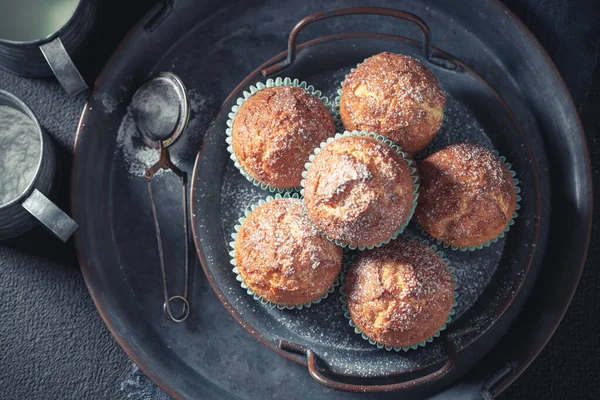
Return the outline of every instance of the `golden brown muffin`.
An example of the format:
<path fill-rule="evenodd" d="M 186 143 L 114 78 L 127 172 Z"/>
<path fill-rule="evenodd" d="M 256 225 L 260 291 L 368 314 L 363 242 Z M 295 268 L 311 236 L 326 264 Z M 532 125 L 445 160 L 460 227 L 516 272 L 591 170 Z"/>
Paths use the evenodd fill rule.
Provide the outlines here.
<path fill-rule="evenodd" d="M 452 308 L 454 297 L 454 281 L 448 268 L 440 256 L 434 251 L 418 241 L 400 238 L 388 245 L 361 253 L 351 267 L 346 278 L 344 290 L 347 308 L 355 324 L 365 335 L 379 343 L 393 347 L 407 347 L 420 343 L 438 332 L 446 321 Z"/>
<path fill-rule="evenodd" d="M 291 188 L 299 186 L 302 179 L 302 173 L 309 156 L 319 144 L 334 134 L 336 130 L 330 113 L 320 99 L 300 88 L 287 86 L 279 86 L 260 90 L 243 103 L 234 119 L 232 130 L 232 144 L 235 154 L 243 168 L 255 179 L 265 184 L 280 188 Z"/>
<path fill-rule="evenodd" d="M 351 246 L 367 246 L 376 244 L 389 238 L 400 229 L 410 215 L 414 192 L 410 168 L 402 155 L 398 154 L 382 141 L 366 136 L 343 136 L 326 145 L 315 157 L 307 173 L 304 188 L 305 202 L 309 218 L 329 237 Z"/>
<path fill-rule="evenodd" d="M 513 179 L 507 166 L 492 152 L 482 147 L 467 143 L 462 143 L 449 146 L 427 157 L 419 166 L 421 185 L 419 203 L 415 215 L 420 225 L 433 237 L 454 246 L 463 247 L 479 245 L 495 238 L 501 234 L 511 219 L 516 205 L 516 191 Z"/>
<path fill-rule="evenodd" d="M 335 281 L 342 264 L 342 249 L 321 235 L 308 218 L 301 200 L 285 198 L 265 203 L 254 210 L 243 223 L 238 233 L 235 243 L 235 261 L 239 273 L 248 287 L 266 300 L 283 305 L 298 305 L 319 299 Z"/>
<path fill-rule="evenodd" d="M 347 130 L 365 130 L 380 134 L 394 140 L 408 153 L 415 153 L 426 147 L 433 139 L 441 127 L 446 96 L 432 72 L 419 62 L 412 58 L 404 55 L 384 52 L 367 59 L 346 77 L 342 85 L 342 93 L 340 101 L 340 111 L 342 122 Z"/>

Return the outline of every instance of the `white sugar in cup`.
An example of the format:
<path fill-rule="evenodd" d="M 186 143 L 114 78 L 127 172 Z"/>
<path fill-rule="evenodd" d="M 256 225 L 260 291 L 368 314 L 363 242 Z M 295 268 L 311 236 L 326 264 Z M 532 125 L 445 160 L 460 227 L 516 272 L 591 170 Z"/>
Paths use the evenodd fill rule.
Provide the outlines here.
<path fill-rule="evenodd" d="M 39 135 L 36 134 L 37 126 L 26 114 L 8 105 L 0 105 L 0 147 L 1 151 L 0 164 L 0 206 L 11 202 L 25 192 L 33 180 L 41 151 Z"/>
<path fill-rule="evenodd" d="M 55 150 L 49 138 L 43 131 L 31 109 L 22 101 L 10 93 L 0 90 L 0 240 L 7 239 L 24 233 L 36 226 L 36 220 L 40 222 L 57 237 L 65 242 L 77 228 L 77 224 L 48 199 L 55 187 L 57 171 Z"/>

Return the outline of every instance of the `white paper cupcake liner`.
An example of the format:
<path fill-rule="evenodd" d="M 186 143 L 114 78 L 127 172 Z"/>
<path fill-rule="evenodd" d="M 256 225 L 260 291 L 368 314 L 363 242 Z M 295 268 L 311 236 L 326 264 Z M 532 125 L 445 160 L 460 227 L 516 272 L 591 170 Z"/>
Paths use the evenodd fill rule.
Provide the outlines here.
<path fill-rule="evenodd" d="M 432 342 L 435 338 L 439 337 L 442 331 L 444 331 L 452 320 L 456 312 L 455 309 L 459 295 L 457 291 L 457 279 L 453 269 L 450 265 L 449 261 L 442 252 L 438 250 L 436 245 L 432 245 L 426 240 L 408 234 L 405 238 L 418 241 L 426 245 L 440 256 L 448 268 L 452 276 L 454 283 L 454 299 L 448 317 L 444 323 L 436 333 L 422 341 L 407 347 L 401 346 L 390 346 L 376 341 L 365 334 L 354 322 L 347 307 L 346 296 L 344 291 L 345 285 L 345 280 L 349 269 L 358 256 L 358 253 L 349 258 L 342 271 L 341 278 L 341 285 L 339 289 L 341 306 L 345 316 L 348 320 L 349 324 L 353 329 L 355 333 L 359 335 L 366 341 L 380 349 L 385 349 L 386 351 L 405 352 L 423 347 Z"/>
<path fill-rule="evenodd" d="M 234 227 L 234 231 L 231 235 L 233 240 L 229 244 L 231 248 L 229 254 L 231 257 L 230 263 L 235 267 L 231 270 L 236 274 L 236 280 L 240 282 L 241 287 L 256 300 L 269 307 L 280 309 L 296 309 L 301 310 L 304 308 L 309 308 L 313 305 L 319 303 L 330 295 L 340 283 L 340 276 L 338 276 L 334 282 L 322 296 L 315 300 L 301 304 L 295 305 L 289 305 L 272 302 L 259 295 L 245 283 L 237 268 L 235 258 L 235 243 L 239 231 L 243 223 L 253 210 L 268 202 L 278 199 L 287 198 L 300 199 L 299 193 L 291 193 L 287 192 L 282 195 L 278 193 L 273 196 L 269 196 L 265 199 L 262 199 L 248 207 L 245 211 L 243 216 L 239 218 L 238 223 Z"/>
<path fill-rule="evenodd" d="M 337 95 L 332 102 L 332 107 L 339 122 L 341 123 L 340 106 L 341 98 L 343 90 L 342 91 L 343 86 L 343 82 L 345 81 L 349 74 L 353 72 L 356 68 L 362 64 L 362 62 L 355 65 L 357 66 L 353 68 L 344 76 L 344 78 L 339 84 L 340 88 L 338 88 L 337 93 Z M 365 58 L 366 59 L 362 61 L 364 62 L 369 58 Z"/>
<path fill-rule="evenodd" d="M 228 115 L 226 134 L 226 142 L 228 145 L 227 149 L 236 168 L 251 182 L 262 189 L 280 193 L 299 191 L 302 187 L 284 188 L 276 187 L 262 182 L 251 176 L 249 172 L 245 170 L 239 161 L 234 151 L 232 143 L 233 122 L 241 106 L 253 95 L 259 91 L 268 88 L 280 86 L 291 86 L 303 89 L 310 94 L 319 98 L 330 112 L 335 123 L 335 114 L 334 107 L 330 102 L 328 98 L 322 95 L 321 91 L 314 88 L 314 86 L 308 84 L 307 82 L 296 79 L 278 77 L 275 79 L 267 79 L 265 83 L 259 82 L 254 85 L 249 86 L 243 93 L 241 97 L 236 100 L 236 104 L 232 106 L 231 111 Z"/>
<path fill-rule="evenodd" d="M 363 246 L 356 246 L 350 245 L 331 237 L 324 233 L 323 234 L 331 241 L 342 247 L 348 248 L 352 250 L 358 249 L 359 250 L 371 249 L 384 245 L 397 238 L 400 233 L 402 233 L 410 221 L 413 215 L 417 205 L 418 193 L 419 186 L 418 182 L 419 180 L 416 165 L 413 159 L 406 153 L 402 151 L 401 147 L 390 139 L 378 134 L 366 131 L 346 131 L 342 134 L 338 133 L 334 136 L 321 143 L 315 150 L 313 154 L 309 157 L 309 161 L 305 165 L 305 170 L 302 174 L 303 179 L 301 183 L 302 188 L 301 193 L 303 197 L 307 174 L 311 166 L 315 156 L 326 146 L 335 140 L 345 136 L 365 136 L 374 138 L 391 147 L 396 153 L 401 155 L 408 165 L 411 172 L 413 191 L 413 199 L 407 216 L 399 229 L 386 239 L 373 245 Z"/>
<path fill-rule="evenodd" d="M 461 251 L 473 251 L 482 249 L 490 246 L 494 243 L 498 242 L 498 240 L 504 237 L 514 224 L 515 220 L 518 216 L 518 212 L 521 207 L 519 203 L 522 199 L 520 195 L 521 189 L 519 185 L 520 181 L 516 177 L 516 173 L 512 168 L 512 164 L 506 161 L 505 157 L 500 155 L 496 150 L 491 150 L 493 154 L 500 158 L 500 159 L 508 168 L 513 179 L 516 193 L 516 202 L 515 209 L 510 220 L 507 224 L 503 232 L 493 239 L 477 245 L 467 246 L 456 246 L 436 238 L 431 235 L 415 220 L 416 225 L 419 230 L 432 241 L 446 249 Z"/>

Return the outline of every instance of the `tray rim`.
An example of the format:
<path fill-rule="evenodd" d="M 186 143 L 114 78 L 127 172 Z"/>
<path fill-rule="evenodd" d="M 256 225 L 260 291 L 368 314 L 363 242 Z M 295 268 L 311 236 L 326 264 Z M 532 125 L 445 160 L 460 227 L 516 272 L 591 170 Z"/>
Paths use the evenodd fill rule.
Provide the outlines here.
<path fill-rule="evenodd" d="M 577 267 L 575 280 L 568 290 L 567 301 L 561 306 L 557 313 L 558 318 L 547 326 L 544 340 L 537 343 L 529 354 L 528 359 L 525 363 L 520 364 L 518 370 L 511 374 L 510 373 L 506 379 L 499 381 L 498 394 L 504 390 L 522 374 L 537 357 L 552 337 L 557 328 L 563 319 L 575 293 L 580 281 L 587 258 L 590 243 L 592 234 L 594 203 L 591 160 L 589 151 L 589 147 L 581 119 L 571 94 L 561 74 L 548 53 L 528 27 L 520 20 L 516 14 L 498 0 L 491 0 L 495 6 L 501 7 L 510 20 L 516 24 L 527 37 L 542 56 L 547 64 L 555 75 L 561 90 L 566 94 L 565 99 L 568 105 L 572 110 L 575 117 L 577 134 L 585 145 L 583 151 L 583 156 L 587 177 L 586 187 L 591 190 L 587 190 L 587 206 L 589 210 L 585 235 L 584 250 L 581 255 L 581 261 L 575 265 Z"/>
<path fill-rule="evenodd" d="M 75 239 L 76 252 L 85 282 L 93 302 L 105 324 L 122 349 L 140 368 L 149 377 L 163 390 L 174 398 L 183 398 L 182 394 L 169 384 L 165 378 L 152 368 L 148 362 L 141 356 L 129 338 L 125 337 L 119 326 L 110 316 L 110 311 L 104 308 L 104 299 L 101 289 L 93 279 L 93 268 L 87 264 L 82 248 L 82 232 L 75 232 Z M 585 239 L 579 261 L 574 264 L 573 279 L 569 285 L 565 288 L 567 301 L 555 312 L 555 316 L 544 332 L 544 340 L 539 341 L 535 347 L 527 354 L 526 359 L 508 378 L 502 381 L 498 388 L 498 394 L 519 377 L 545 346 L 562 320 L 570 304 L 581 277 L 588 251 L 592 230 L 593 195 L 592 190 L 587 190 L 586 205 L 589 212 L 586 226 L 582 228 Z M 582 123 L 571 95 L 560 73 L 547 52 L 530 30 L 516 15 L 498 0 L 488 0 L 489 5 L 503 12 L 521 31 L 529 42 L 528 45 L 532 47 L 540 54 L 551 71 L 560 89 L 565 95 L 566 108 L 570 109 L 575 125 L 572 133 L 577 135 L 582 143 L 586 144 L 583 149 L 583 156 L 587 178 L 585 182 L 585 187 L 592 188 L 592 171 L 589 150 L 585 136 Z M 71 213 L 76 214 L 76 199 L 74 187 L 77 183 L 76 174 L 82 129 L 88 116 L 88 109 L 97 88 L 100 83 L 100 78 L 111 65 L 120 52 L 125 51 L 137 32 L 153 17 L 160 8 L 159 3 L 148 11 L 130 30 L 115 49 L 113 53 L 104 66 L 86 100 L 78 125 L 75 139 L 73 167 L 71 177 Z M 206 15 L 207 19 L 213 15 L 214 10 Z"/>

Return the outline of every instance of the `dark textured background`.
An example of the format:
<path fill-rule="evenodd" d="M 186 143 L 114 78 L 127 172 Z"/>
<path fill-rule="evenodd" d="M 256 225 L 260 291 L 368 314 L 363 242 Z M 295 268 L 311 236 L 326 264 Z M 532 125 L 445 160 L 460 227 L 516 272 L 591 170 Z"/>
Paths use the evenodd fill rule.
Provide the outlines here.
<path fill-rule="evenodd" d="M 131 362 L 112 338 L 96 311 L 83 281 L 71 243 L 62 245 L 39 228 L 25 235 L 0 244 L 0 399 L 127 399 L 127 392 L 119 388 L 131 371 Z M 563 76 L 580 111 L 594 163 L 594 191 L 597 199 L 600 183 L 600 69 L 598 58 L 600 51 L 600 2 L 569 0 L 504 0 L 505 4 L 525 22 L 547 50 Z M 506 399 L 579 399 L 600 398 L 600 344 L 596 336 L 599 328 L 600 298 L 596 293 L 600 287 L 600 243 L 593 239 L 582 281 L 567 315 L 548 345 L 521 378 L 500 397 Z M 75 131 L 85 97 L 68 98 L 53 80 L 31 80 L 15 77 L 0 71 L 0 88 L 11 91 L 29 104 L 59 146 L 64 176 L 68 178 Z M 94 76 L 120 39 L 151 3 L 140 0 L 127 2 L 139 6 L 125 9 L 115 0 L 104 0 L 104 25 L 85 56 L 83 68 L 85 76 Z M 68 183 L 67 178 L 62 185 L 59 204 L 67 209 Z M 596 213 L 594 220 L 594 238 L 598 238 L 598 218 Z"/>

